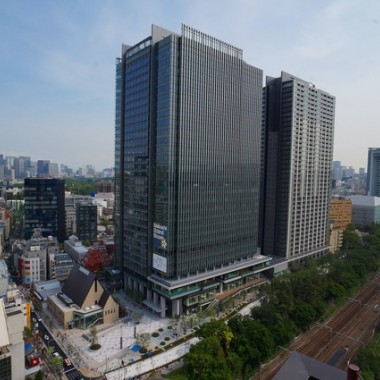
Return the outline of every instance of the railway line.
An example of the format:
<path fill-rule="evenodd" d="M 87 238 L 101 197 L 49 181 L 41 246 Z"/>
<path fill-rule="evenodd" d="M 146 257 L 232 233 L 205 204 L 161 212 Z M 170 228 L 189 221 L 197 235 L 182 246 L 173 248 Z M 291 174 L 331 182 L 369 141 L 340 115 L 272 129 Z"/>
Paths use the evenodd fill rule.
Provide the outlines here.
<path fill-rule="evenodd" d="M 367 344 L 371 339 L 378 324 L 380 315 L 380 307 L 376 306 L 380 304 L 380 273 L 364 285 L 354 298 L 349 298 L 347 303 L 337 310 L 329 320 L 322 324 L 316 324 L 306 333 L 302 335 L 286 349 L 282 348 L 280 354 L 269 363 L 263 365 L 254 380 L 269 380 L 273 378 L 292 352 L 296 351 L 344 370 L 348 361 L 355 357 L 357 351 L 361 344 Z"/>

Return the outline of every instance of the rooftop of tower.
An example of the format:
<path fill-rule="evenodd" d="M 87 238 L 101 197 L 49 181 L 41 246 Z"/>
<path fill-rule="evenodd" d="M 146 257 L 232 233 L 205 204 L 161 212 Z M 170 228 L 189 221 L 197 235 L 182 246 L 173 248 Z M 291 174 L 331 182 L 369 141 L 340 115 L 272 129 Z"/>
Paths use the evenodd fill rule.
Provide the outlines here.
<path fill-rule="evenodd" d="M 190 39 L 196 42 L 202 43 L 204 45 L 212 48 L 232 56 L 241 59 L 243 58 L 243 50 L 236 47 L 204 33 L 182 23 L 182 28 L 181 32 L 183 37 Z"/>

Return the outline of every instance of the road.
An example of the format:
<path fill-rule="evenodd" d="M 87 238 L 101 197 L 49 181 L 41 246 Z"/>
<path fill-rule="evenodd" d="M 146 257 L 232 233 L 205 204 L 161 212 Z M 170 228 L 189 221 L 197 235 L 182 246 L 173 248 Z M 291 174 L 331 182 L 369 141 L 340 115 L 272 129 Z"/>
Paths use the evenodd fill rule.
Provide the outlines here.
<path fill-rule="evenodd" d="M 79 372 L 71 362 L 65 363 L 65 359 L 68 357 L 61 347 L 56 341 L 55 339 L 47 328 L 43 321 L 38 314 L 33 310 L 31 314 L 33 324 L 37 329 L 39 333 L 40 338 L 46 347 L 46 348 L 50 347 L 54 347 L 53 353 L 56 353 L 63 358 L 64 362 L 63 363 L 63 368 L 62 373 L 64 373 L 67 379 L 72 380 L 81 379 L 82 377 L 81 373 Z"/>

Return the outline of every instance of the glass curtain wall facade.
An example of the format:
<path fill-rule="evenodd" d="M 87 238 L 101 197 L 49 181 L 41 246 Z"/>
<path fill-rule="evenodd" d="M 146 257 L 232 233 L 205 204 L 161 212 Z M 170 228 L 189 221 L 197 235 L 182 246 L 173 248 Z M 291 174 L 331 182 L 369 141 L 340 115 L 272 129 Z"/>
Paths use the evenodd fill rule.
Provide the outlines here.
<path fill-rule="evenodd" d="M 369 148 L 368 153 L 367 177 L 367 195 L 372 196 L 380 197 L 380 148 Z"/>
<path fill-rule="evenodd" d="M 317 89 L 312 84 L 283 72 L 280 78 L 267 78 L 265 90 L 264 145 L 264 158 L 265 162 L 263 188 L 263 222 L 262 249 L 264 254 L 280 256 L 289 259 L 297 257 L 322 254 L 327 252 L 329 237 L 329 212 L 331 192 L 331 175 L 335 111 L 335 98 L 327 93 Z"/>
<path fill-rule="evenodd" d="M 262 78 L 262 71 L 243 62 L 241 50 L 184 25 L 181 36 L 157 27 L 152 27 L 152 36 L 125 50 L 121 59 L 117 64 L 118 79 L 123 86 L 117 86 L 116 125 L 116 153 L 119 183 L 119 202 L 122 248 L 119 254 L 122 258 L 126 287 L 135 287 L 129 279 L 142 280 L 136 288 L 149 291 L 152 285 L 146 278 L 154 279 L 154 283 L 165 283 L 195 276 L 222 268 L 241 260 L 251 259 L 257 255 L 258 237 Z"/>
<path fill-rule="evenodd" d="M 65 208 L 64 185 L 64 180 L 58 179 L 30 178 L 24 179 L 24 193 L 25 205 L 24 236 L 27 241 L 32 237 L 35 228 L 41 229 L 41 233 L 43 237 L 51 236 L 56 237 L 60 243 L 63 243 L 65 238 Z"/>

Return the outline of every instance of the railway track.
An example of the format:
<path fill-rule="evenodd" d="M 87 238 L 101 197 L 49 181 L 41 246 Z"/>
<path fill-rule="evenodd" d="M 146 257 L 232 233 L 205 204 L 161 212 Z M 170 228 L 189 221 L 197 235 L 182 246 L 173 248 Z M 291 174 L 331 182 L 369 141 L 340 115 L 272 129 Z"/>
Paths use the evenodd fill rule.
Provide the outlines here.
<path fill-rule="evenodd" d="M 380 313 L 376 313 L 375 306 L 380 304 L 380 274 L 377 274 L 374 278 L 365 284 L 357 294 L 338 310 L 334 314 L 329 320 L 322 324 L 317 324 L 306 333 L 302 335 L 292 344 L 287 349 L 283 349 L 278 356 L 269 363 L 261 367 L 259 374 L 253 379 L 258 380 L 271 380 L 287 359 L 291 352 L 296 351 L 342 369 L 346 367 L 348 361 L 355 357 L 356 352 L 361 344 L 367 344 L 373 336 L 373 333 L 379 320 Z"/>

